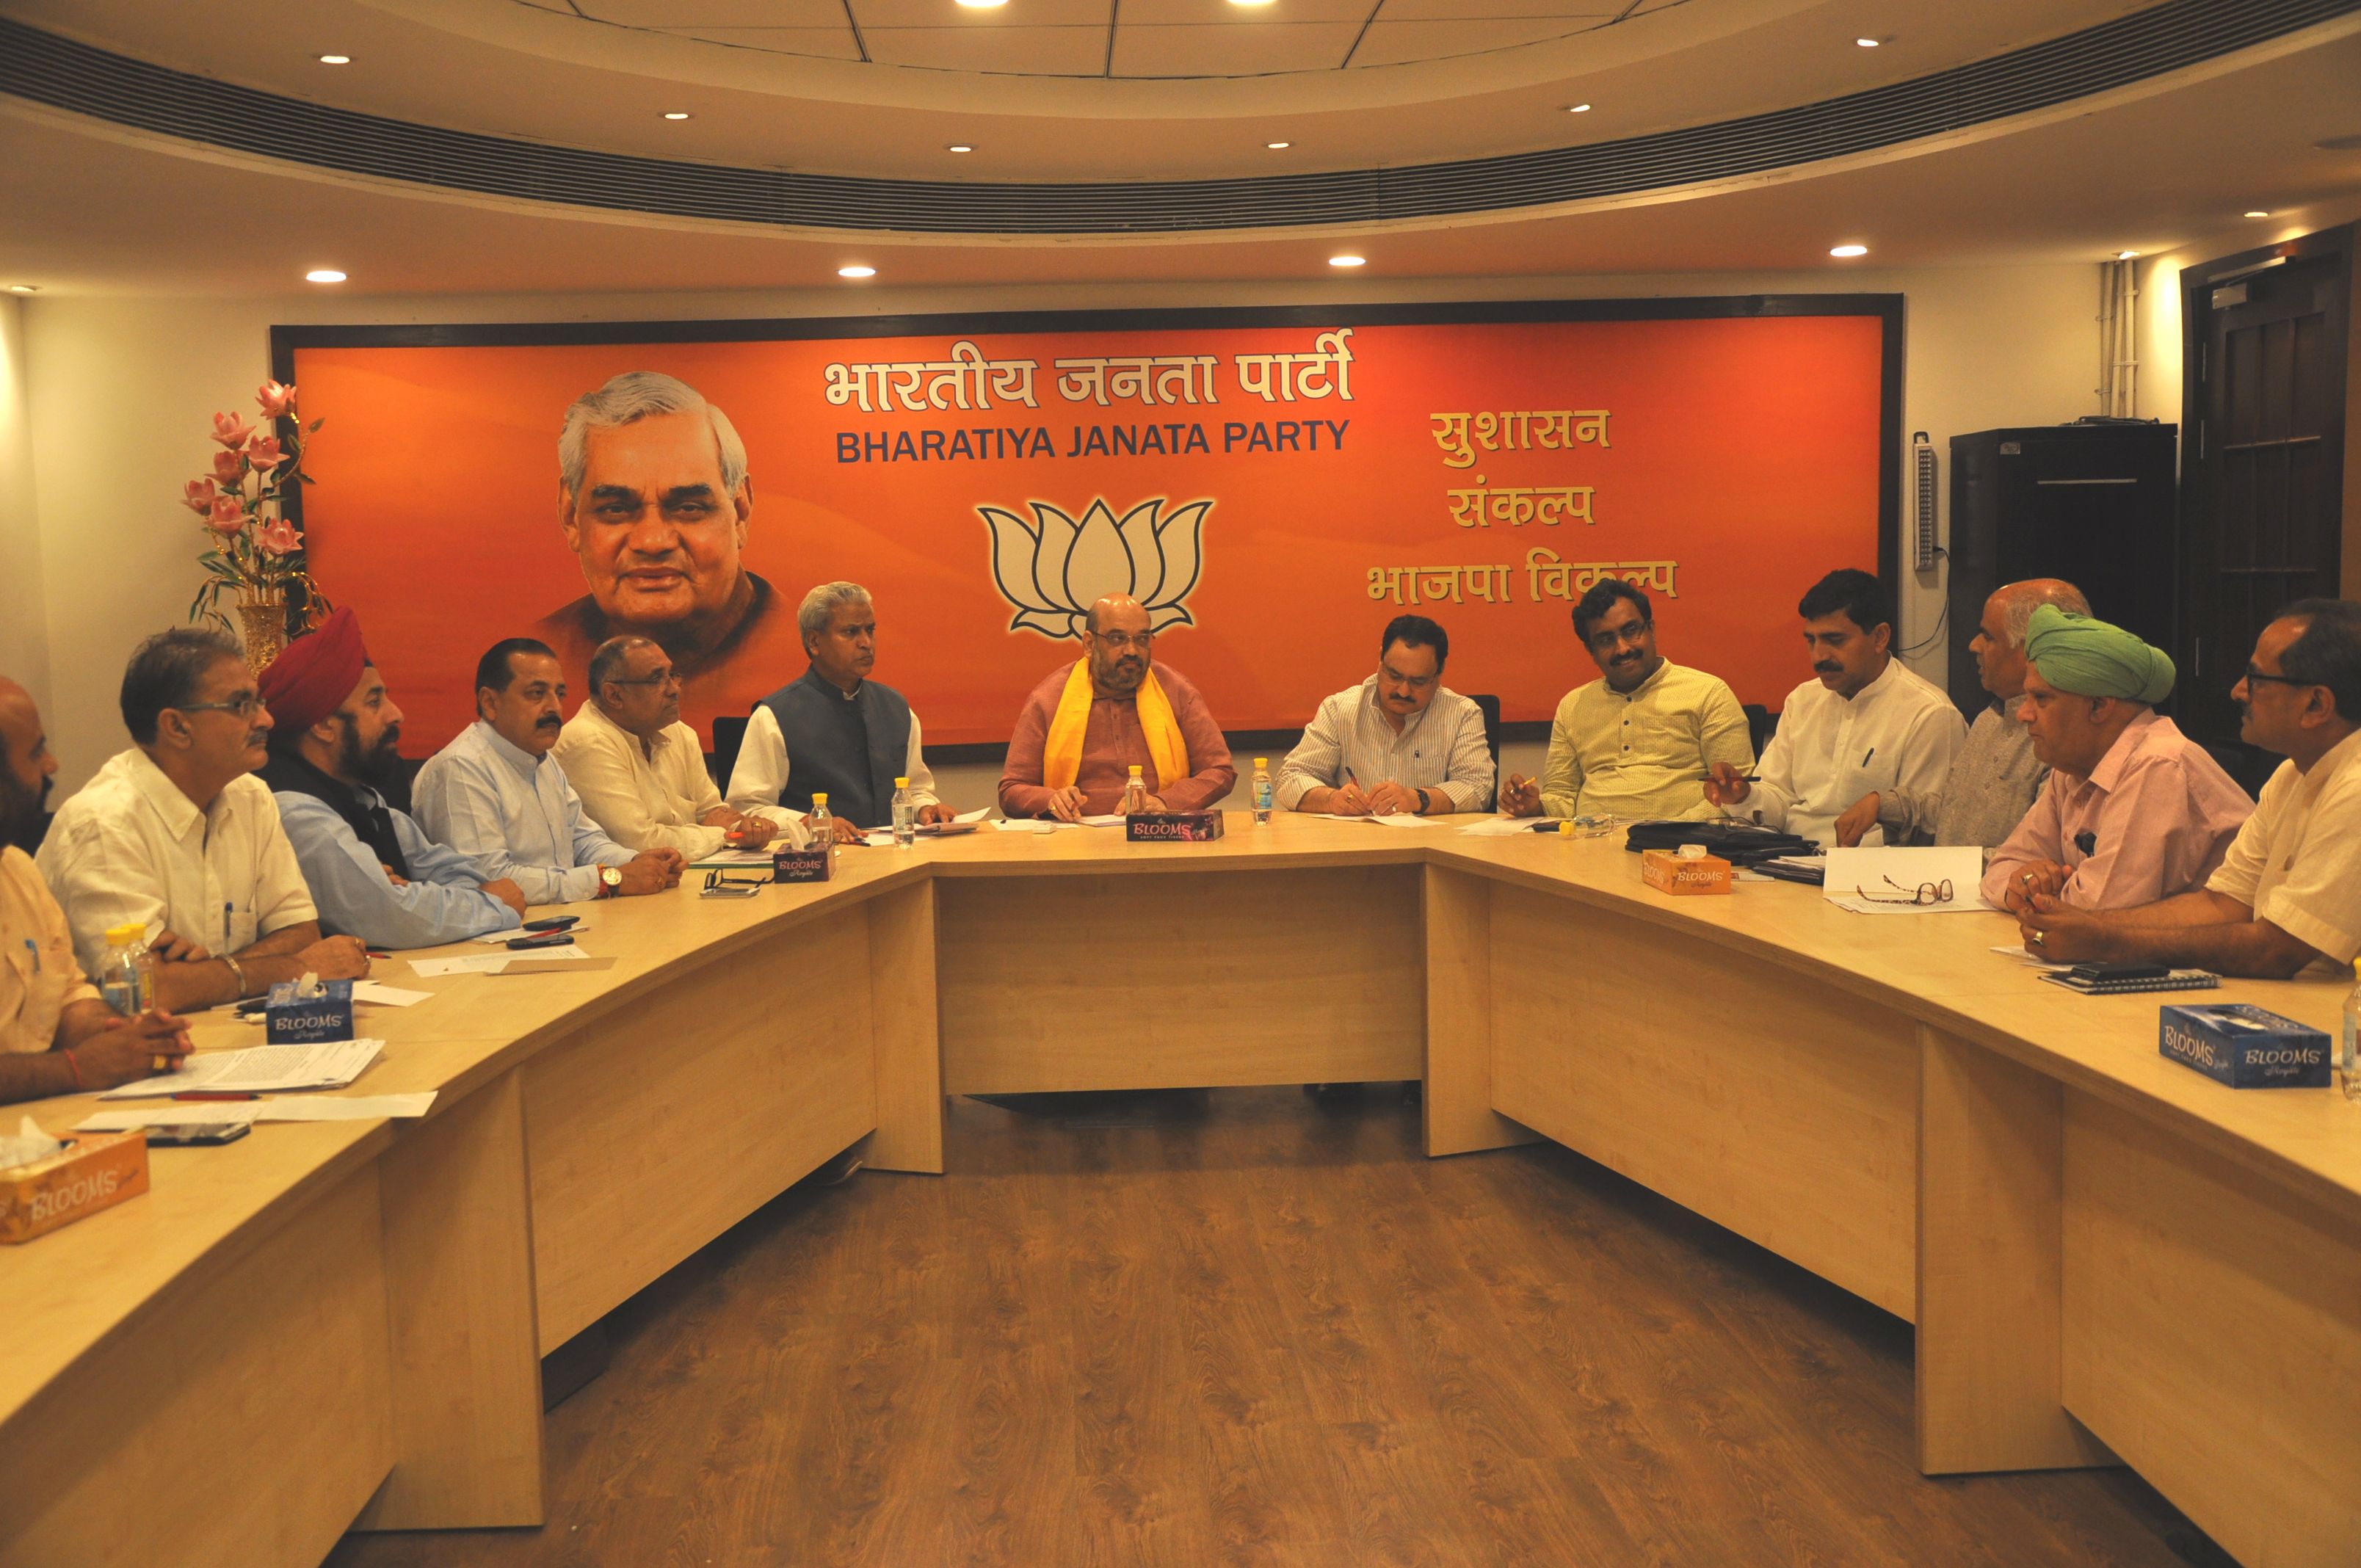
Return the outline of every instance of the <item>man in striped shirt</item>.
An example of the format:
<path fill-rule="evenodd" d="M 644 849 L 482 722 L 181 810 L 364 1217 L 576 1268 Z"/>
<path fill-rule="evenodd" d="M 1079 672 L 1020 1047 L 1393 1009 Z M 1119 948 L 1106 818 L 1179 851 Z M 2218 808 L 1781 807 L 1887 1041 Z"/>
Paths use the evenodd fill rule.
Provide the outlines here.
<path fill-rule="evenodd" d="M 1325 698 L 1295 750 L 1283 762 L 1274 792 L 1280 809 L 1343 816 L 1437 815 L 1488 809 L 1495 771 L 1485 738 L 1481 712 L 1473 700 L 1441 685 L 1450 641 L 1443 627 L 1424 616 L 1402 615 L 1390 621 L 1382 633 L 1378 670 L 1363 683 Z"/>

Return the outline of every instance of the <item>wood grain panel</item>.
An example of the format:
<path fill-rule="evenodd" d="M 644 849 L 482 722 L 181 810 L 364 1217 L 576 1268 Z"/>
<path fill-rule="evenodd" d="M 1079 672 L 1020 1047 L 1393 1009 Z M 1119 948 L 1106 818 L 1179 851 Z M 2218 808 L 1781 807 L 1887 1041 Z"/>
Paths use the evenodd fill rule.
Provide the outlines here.
<path fill-rule="evenodd" d="M 1492 1110 L 1492 1018 L 1490 939 L 1491 883 L 1478 877 L 1429 866 L 1422 880 L 1423 938 L 1426 971 L 1426 1081 L 1422 1102 L 1424 1149 L 1431 1157 L 1538 1141 L 1540 1135 Z"/>
<path fill-rule="evenodd" d="M 2355 1456 L 2361 1453 L 2361 1225 L 2324 1213 L 2279 1187 L 2086 1096 L 2069 1093 L 2065 1112 L 2061 1387 L 2065 1406 L 2241 1562 L 2262 1565 L 2352 1564 L 2361 1553 L 2361 1486 L 2355 1485 Z"/>
<path fill-rule="evenodd" d="M 1570 900 L 1504 885 L 1494 889 L 1491 925 L 1494 1108 L 1907 1320 L 1915 1316 L 1918 1066 L 1916 1025 L 1908 1018 L 1684 934 L 1637 925 Z"/>
<path fill-rule="evenodd" d="M 1167 872 L 1148 876 L 1093 874 L 939 884 L 939 959 L 945 1089 L 954 1094 L 1418 1079 L 1422 1071 L 1424 1009 L 1418 867 L 1358 867 L 1292 871 Z"/>
<path fill-rule="evenodd" d="M 524 1081 L 540 1348 L 546 1353 L 876 1125 L 868 916 L 858 905 L 693 971 L 599 1018 L 529 1062 Z"/>
<path fill-rule="evenodd" d="M 864 1149 L 864 1161 L 871 1168 L 939 1174 L 943 1170 L 943 1096 L 936 971 L 937 916 L 935 884 L 928 881 L 874 898 L 868 905 L 878 1125 Z"/>
<path fill-rule="evenodd" d="M 377 1166 L 370 1163 L 295 1213 L 230 1269 L 167 1293 L 140 1332 L 101 1348 L 36 1400 L 14 1429 L 26 1435 L 0 1456 L 0 1563 L 35 1567 L 216 1563 L 227 1568 L 318 1563 L 385 1477 L 392 1463 L 392 1419 Z"/>
<path fill-rule="evenodd" d="M 2059 1215 L 2062 1147 L 2061 1090 L 2055 1080 L 1981 1047 L 1922 1026 L 1916 1398 L 1919 1468 L 1928 1475 L 2084 1466 L 2115 1463 L 2112 1454 L 2063 1409 L 2059 1396 Z"/>

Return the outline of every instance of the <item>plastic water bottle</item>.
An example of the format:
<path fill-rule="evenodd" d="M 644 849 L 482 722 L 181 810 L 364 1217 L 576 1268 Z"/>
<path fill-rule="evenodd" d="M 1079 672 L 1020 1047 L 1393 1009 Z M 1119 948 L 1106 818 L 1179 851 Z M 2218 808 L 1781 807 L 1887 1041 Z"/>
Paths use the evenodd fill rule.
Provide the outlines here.
<path fill-rule="evenodd" d="M 2361 1099 L 2361 1078 L 2356 1078 L 2356 1042 L 2361 1042 L 2361 959 L 2354 964 L 2356 982 L 2343 1004 L 2338 1058 L 2338 1068 L 2345 1094 L 2347 1099 Z"/>
<path fill-rule="evenodd" d="M 1258 757 L 1254 760 L 1254 770 L 1251 784 L 1253 821 L 1256 826 L 1265 826 L 1269 822 L 1273 802 L 1273 783 L 1268 768 L 1268 758 Z"/>
<path fill-rule="evenodd" d="M 146 942 L 144 925 L 134 923 L 109 928 L 105 934 L 109 948 L 101 963 L 98 984 L 103 1001 L 122 1016 L 134 1019 L 153 1007 L 155 999 L 154 960 Z"/>
<path fill-rule="evenodd" d="M 915 845 L 917 827 L 917 807 L 910 790 L 907 777 L 897 776 L 892 804 L 892 829 L 894 840 L 897 847 L 909 848 Z"/>
<path fill-rule="evenodd" d="M 1126 817 L 1137 814 L 1144 814 L 1147 810 L 1147 793 L 1144 783 L 1142 766 L 1129 765 L 1127 780 L 1119 812 Z"/>
<path fill-rule="evenodd" d="M 824 793 L 815 793 L 812 797 L 813 804 L 808 825 L 813 837 L 813 847 L 823 849 L 828 852 L 832 869 L 837 858 L 837 844 L 834 822 L 828 806 L 828 795 Z"/>

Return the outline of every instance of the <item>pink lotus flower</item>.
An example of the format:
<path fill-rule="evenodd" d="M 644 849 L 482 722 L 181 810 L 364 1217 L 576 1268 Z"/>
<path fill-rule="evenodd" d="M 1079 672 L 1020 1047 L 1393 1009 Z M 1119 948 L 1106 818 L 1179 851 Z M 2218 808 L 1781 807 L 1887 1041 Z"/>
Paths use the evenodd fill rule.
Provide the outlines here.
<path fill-rule="evenodd" d="M 289 521 L 283 518 L 275 518 L 265 523 L 257 533 L 258 542 L 263 550 L 274 556 L 283 556 L 300 548 L 302 543 L 301 537 Z"/>
<path fill-rule="evenodd" d="M 245 447 L 246 456 L 257 471 L 267 474 L 287 458 L 276 436 L 257 436 Z"/>
<path fill-rule="evenodd" d="M 217 411 L 213 417 L 213 439 L 224 447 L 234 449 L 243 446 L 252 433 L 253 428 L 236 416 Z"/>
<path fill-rule="evenodd" d="M 227 450 L 214 455 L 213 461 L 214 477 L 223 484 L 236 484 L 243 475 L 244 455 L 238 450 Z"/>
<path fill-rule="evenodd" d="M 184 488 L 184 504 L 202 515 L 210 512 L 216 498 L 217 490 L 214 480 L 209 477 L 188 481 Z"/>
<path fill-rule="evenodd" d="M 294 411 L 296 389 L 293 385 L 284 385 L 268 379 L 258 390 L 257 399 L 261 413 L 265 418 L 275 419 L 291 414 Z"/>
<path fill-rule="evenodd" d="M 245 520 L 244 507 L 240 499 L 234 495 L 220 495 L 214 499 L 206 521 L 209 527 L 225 536 L 236 533 L 243 526 Z"/>

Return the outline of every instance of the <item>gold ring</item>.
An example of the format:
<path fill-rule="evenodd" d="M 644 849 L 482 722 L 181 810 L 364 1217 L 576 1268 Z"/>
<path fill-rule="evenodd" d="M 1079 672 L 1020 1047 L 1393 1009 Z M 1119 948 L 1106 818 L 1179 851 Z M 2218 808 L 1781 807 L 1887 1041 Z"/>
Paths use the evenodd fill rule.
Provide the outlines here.
<path fill-rule="evenodd" d="M 2021 883 L 2030 884 L 2036 881 L 2037 873 L 2028 872 L 2021 877 Z"/>
<path fill-rule="evenodd" d="M 2029 939 L 2035 947 L 2046 947 L 2046 932 L 2037 930 L 2031 934 Z"/>

